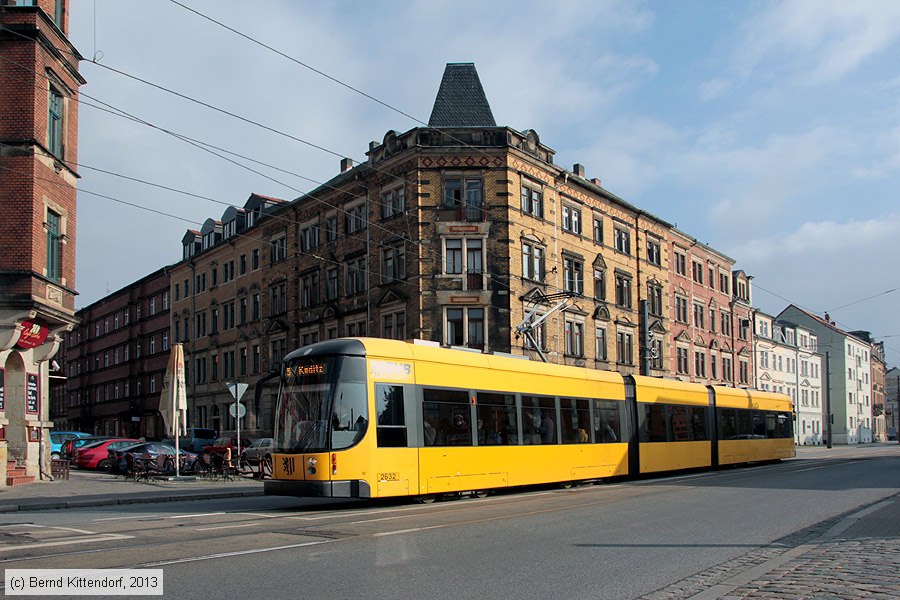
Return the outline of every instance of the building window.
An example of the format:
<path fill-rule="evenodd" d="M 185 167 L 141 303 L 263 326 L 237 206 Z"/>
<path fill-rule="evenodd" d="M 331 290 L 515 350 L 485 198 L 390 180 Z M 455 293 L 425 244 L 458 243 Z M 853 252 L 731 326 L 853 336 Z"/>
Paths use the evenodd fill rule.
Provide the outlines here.
<path fill-rule="evenodd" d="M 48 279 L 58 282 L 61 280 L 61 256 L 62 244 L 61 221 L 60 215 L 48 209 L 46 219 L 47 251 L 47 260 L 46 267 Z"/>
<path fill-rule="evenodd" d="M 287 243 L 285 234 L 275 238 L 270 241 L 270 263 L 275 263 L 286 259 L 286 253 Z"/>
<path fill-rule="evenodd" d="M 648 283 L 648 297 L 647 302 L 649 314 L 659 317 L 662 317 L 662 309 L 663 305 L 662 294 L 662 286 L 655 283 Z"/>
<path fill-rule="evenodd" d="M 521 190 L 521 209 L 524 214 L 529 214 L 542 219 L 544 214 L 543 205 L 543 198 L 541 192 L 530 187 L 522 185 Z"/>
<path fill-rule="evenodd" d="M 607 360 L 607 336 L 606 329 L 602 327 L 595 327 L 595 345 L 596 359 L 604 361 Z"/>
<path fill-rule="evenodd" d="M 366 319 L 346 323 L 346 326 L 345 326 L 348 337 L 360 336 L 361 337 L 366 336 L 367 332 Z"/>
<path fill-rule="evenodd" d="M 382 274 L 381 279 L 382 283 L 391 283 L 406 279 L 405 245 L 401 245 L 383 250 L 382 253 Z"/>
<path fill-rule="evenodd" d="M 346 295 L 350 296 L 364 292 L 367 288 L 366 273 L 366 257 L 362 256 L 355 259 L 349 260 L 346 266 Z"/>
<path fill-rule="evenodd" d="M 567 355 L 580 357 L 584 355 L 584 324 L 577 321 L 565 320 L 565 351 Z"/>
<path fill-rule="evenodd" d="M 625 254 L 630 255 L 630 234 L 629 230 L 621 227 L 614 227 L 614 247 L 616 251 Z"/>
<path fill-rule="evenodd" d="M 286 300 L 286 285 L 283 281 L 270 287 L 270 314 L 275 315 L 283 313 L 287 311 Z"/>
<path fill-rule="evenodd" d="M 315 343 L 319 341 L 319 331 L 310 331 L 312 332 L 303 333 L 301 336 L 301 346 L 306 346 Z"/>
<path fill-rule="evenodd" d="M 444 179 L 444 207 L 457 209 L 457 220 L 464 221 L 483 221 L 485 217 L 483 202 L 483 186 L 481 178 L 470 178 L 452 177 Z"/>
<path fill-rule="evenodd" d="M 301 228 L 300 232 L 301 250 L 308 253 L 319 245 L 319 229 L 317 224 L 312 224 L 305 227 Z"/>
<path fill-rule="evenodd" d="M 462 274 L 462 252 L 463 243 L 462 239 L 445 239 L 445 268 L 444 272 L 447 274 Z"/>
<path fill-rule="evenodd" d="M 382 334 L 384 338 L 402 340 L 406 338 L 405 318 L 406 314 L 405 310 L 384 315 L 382 321 Z"/>
<path fill-rule="evenodd" d="M 719 272 L 719 290 L 725 294 L 729 294 L 729 278 L 728 274 Z"/>
<path fill-rule="evenodd" d="M 62 131 L 63 109 L 63 99 L 61 94 L 52 84 L 49 89 L 48 130 L 48 150 L 57 157 L 62 158 Z"/>
<path fill-rule="evenodd" d="M 733 381 L 733 374 L 732 359 L 729 357 L 722 356 L 722 376 L 725 381 Z"/>
<path fill-rule="evenodd" d="M 704 323 L 705 319 L 704 318 L 705 310 L 703 305 L 695 303 L 693 306 L 694 312 L 694 327 L 701 329 L 705 327 Z"/>
<path fill-rule="evenodd" d="M 541 321 L 545 314 L 540 313 L 535 313 L 532 321 L 540 321 L 531 331 L 531 337 L 537 345 L 537 348 L 543 350 L 547 348 L 546 339 L 546 320 Z M 532 349 L 536 349 L 535 345 L 531 341 L 527 336 L 525 339 L 525 348 Z M 530 313 L 531 309 L 526 308 L 525 312 Z"/>
<path fill-rule="evenodd" d="M 483 255 L 483 240 L 479 238 L 475 239 L 463 238 L 451 238 L 445 240 L 445 274 L 463 274 L 463 255 L 465 255 L 465 289 L 484 290 Z"/>
<path fill-rule="evenodd" d="M 206 335 L 206 315 L 205 311 L 201 311 L 195 314 L 195 339 Z"/>
<path fill-rule="evenodd" d="M 703 266 L 701 262 L 692 261 L 692 275 L 693 281 L 699 284 L 703 284 Z"/>
<path fill-rule="evenodd" d="M 210 308 L 210 335 L 214 335 L 218 333 L 218 308 Z"/>
<path fill-rule="evenodd" d="M 253 373 L 259 373 L 261 366 L 260 351 L 260 347 L 258 344 L 252 346 L 252 351 L 251 355 L 252 359 L 252 365 Z"/>
<path fill-rule="evenodd" d="M 242 325 L 246 323 L 248 315 L 247 308 L 247 298 L 243 297 L 238 300 L 238 324 Z"/>
<path fill-rule="evenodd" d="M 629 365 L 633 364 L 633 333 L 626 331 L 617 331 L 617 362 L 620 364 L 625 364 Z"/>
<path fill-rule="evenodd" d="M 581 225 L 581 209 L 567 205 L 563 205 L 562 210 L 562 229 L 577 235 L 580 235 L 582 230 Z"/>
<path fill-rule="evenodd" d="M 405 188 L 401 186 L 397 188 L 381 194 L 381 200 L 380 211 L 382 220 L 404 213 L 406 209 L 405 194 Z"/>
<path fill-rule="evenodd" d="M 163 331 L 161 335 L 162 349 L 162 351 L 168 351 L 169 349 L 169 335 L 168 331 Z"/>
<path fill-rule="evenodd" d="M 337 237 L 337 215 L 331 215 L 326 217 L 325 222 L 325 234 L 326 242 L 332 242 L 336 241 Z"/>
<path fill-rule="evenodd" d="M 594 268 L 593 272 L 594 284 L 594 297 L 598 300 L 606 300 L 606 292 L 605 269 Z"/>
<path fill-rule="evenodd" d="M 663 350 L 662 341 L 658 339 L 653 339 L 650 343 L 650 369 L 663 370 Z"/>
<path fill-rule="evenodd" d="M 676 321 L 682 323 L 688 323 L 688 299 L 677 295 L 675 298 L 676 310 Z"/>
<path fill-rule="evenodd" d="M 647 238 L 647 262 L 656 266 L 661 266 L 661 245 L 658 240 Z"/>
<path fill-rule="evenodd" d="M 484 350 L 485 344 L 485 312 L 483 308 L 445 308 L 445 339 L 448 346 L 465 346 Z"/>
<path fill-rule="evenodd" d="M 535 281 L 544 282 L 546 273 L 545 268 L 545 251 L 543 247 L 527 242 L 523 242 L 522 251 L 523 277 Z"/>
<path fill-rule="evenodd" d="M 676 347 L 676 361 L 677 373 L 685 375 L 689 374 L 689 353 L 688 348 L 682 347 Z"/>
<path fill-rule="evenodd" d="M 739 364 L 739 383 L 747 385 L 749 381 L 749 365 L 748 361 L 744 359 L 740 359 Z"/>
<path fill-rule="evenodd" d="M 716 333 L 716 309 L 709 309 L 709 329 L 711 333 Z"/>
<path fill-rule="evenodd" d="M 247 271 L 247 259 L 245 254 L 241 254 L 239 258 L 239 275 L 245 275 Z"/>
<path fill-rule="evenodd" d="M 565 291 L 572 292 L 578 294 L 583 294 L 583 261 L 570 256 L 564 256 L 564 287 Z"/>
<path fill-rule="evenodd" d="M 347 236 L 366 229 L 367 223 L 366 207 L 364 203 L 360 203 L 346 208 L 345 215 L 345 231 Z"/>
<path fill-rule="evenodd" d="M 253 249 L 251 252 L 251 266 L 252 270 L 259 270 L 259 258 L 260 256 L 259 249 Z"/>
<path fill-rule="evenodd" d="M 301 275 L 301 308 L 307 308 L 319 303 L 319 269 Z"/>
<path fill-rule="evenodd" d="M 720 313 L 721 332 L 723 335 L 730 336 L 731 334 L 731 317 L 730 313 L 724 312 Z"/>
<path fill-rule="evenodd" d="M 616 273 L 616 305 L 623 308 L 631 308 L 632 304 L 632 280 L 630 275 L 622 273 Z"/>
<path fill-rule="evenodd" d="M 603 222 L 602 217 L 596 216 L 593 219 L 593 241 L 598 244 L 603 244 Z"/>
<path fill-rule="evenodd" d="M 260 320 L 260 293 L 254 293 L 251 298 L 251 308 L 252 320 Z"/>
<path fill-rule="evenodd" d="M 239 374 L 243 376 L 247 374 L 247 347 L 242 347 L 239 351 Z"/>
<path fill-rule="evenodd" d="M 675 272 L 679 275 L 686 276 L 686 256 L 683 252 L 677 250 L 674 252 Z"/>
<path fill-rule="evenodd" d="M 704 351 L 695 351 L 695 375 L 698 377 L 706 377 L 706 355 Z"/>
<path fill-rule="evenodd" d="M 326 300 L 333 300 L 338 297 L 339 287 L 339 271 L 337 267 L 331 267 L 326 270 Z"/>

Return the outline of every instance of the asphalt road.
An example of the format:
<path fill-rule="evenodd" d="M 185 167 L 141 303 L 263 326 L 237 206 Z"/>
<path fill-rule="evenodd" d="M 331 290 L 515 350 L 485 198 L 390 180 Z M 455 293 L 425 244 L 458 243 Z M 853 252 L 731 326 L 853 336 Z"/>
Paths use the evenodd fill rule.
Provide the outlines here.
<path fill-rule="evenodd" d="M 0 515 L 0 562 L 3 568 L 163 568 L 166 598 L 348 598 L 361 595 L 368 599 L 473 598 L 636 598 L 769 545 L 775 541 L 900 492 L 900 446 L 880 446 L 761 466 L 638 481 L 583 486 L 570 489 L 529 489 L 478 499 L 459 499 L 430 504 L 311 501 L 269 497 L 105 507 Z"/>

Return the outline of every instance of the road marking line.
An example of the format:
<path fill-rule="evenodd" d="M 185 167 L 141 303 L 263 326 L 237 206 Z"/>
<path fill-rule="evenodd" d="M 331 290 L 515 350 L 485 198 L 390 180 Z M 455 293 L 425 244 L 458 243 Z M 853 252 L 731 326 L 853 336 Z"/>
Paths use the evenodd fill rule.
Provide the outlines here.
<path fill-rule="evenodd" d="M 822 465 L 818 466 L 810 467 L 802 469 L 798 469 L 794 472 L 801 472 L 815 470 L 830 467 L 834 465 Z"/>
<path fill-rule="evenodd" d="M 94 537 L 73 539 L 69 538 L 63 540 L 20 545 L 5 547 L 0 547 L 0 552 L 5 552 L 11 550 L 19 550 L 46 547 L 87 543 L 132 539 L 134 536 L 119 534 L 104 534 Z"/>
<path fill-rule="evenodd" d="M 107 518 L 93 519 L 93 522 L 102 522 L 109 521 L 126 520 L 139 519 L 152 518 L 160 516 L 157 512 L 153 514 L 139 515 L 135 516 L 115 517 Z"/>
<path fill-rule="evenodd" d="M 255 516 L 255 517 L 271 519 L 274 518 L 281 518 L 285 515 L 273 515 L 262 513 L 235 511 L 237 512 L 230 512 L 227 514 L 244 515 Z"/>
<path fill-rule="evenodd" d="M 245 524 L 227 525 L 211 527 L 196 528 L 197 531 L 205 531 L 236 528 L 249 527 L 260 525 L 258 523 L 247 523 Z"/>
<path fill-rule="evenodd" d="M 435 525 L 437 526 L 432 526 L 399 530 L 386 532 L 376 533 L 371 536 L 373 537 L 380 537 L 410 533 L 447 527 L 449 525 Z"/>
<path fill-rule="evenodd" d="M 211 513 L 202 513 L 179 515 L 161 517 L 164 519 L 173 519 L 194 518 L 210 516 L 218 516 L 226 514 L 225 512 L 213 512 Z"/>
<path fill-rule="evenodd" d="M 133 568 L 140 568 L 161 566 L 223 558 L 282 550 L 298 548 L 330 543 L 333 540 L 320 540 L 318 541 L 310 542 L 281 546 L 224 553 L 164 561 L 160 561 L 138 564 Z"/>

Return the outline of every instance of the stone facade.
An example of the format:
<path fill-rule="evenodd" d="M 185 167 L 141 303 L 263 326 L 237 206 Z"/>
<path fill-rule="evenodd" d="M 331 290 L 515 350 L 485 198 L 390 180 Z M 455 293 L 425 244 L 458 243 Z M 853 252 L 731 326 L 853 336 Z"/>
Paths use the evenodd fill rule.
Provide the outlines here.
<path fill-rule="evenodd" d="M 0 486 L 6 483 L 7 458 L 16 460 L 32 478 L 46 471 L 50 453 L 49 367 L 64 333 L 74 327 L 76 184 L 78 89 L 85 82 L 77 70 L 81 57 L 68 40 L 68 1 L 36 0 L 12 4 L 4 2 L 0 7 L 0 82 L 0 167 L 3 171 L 0 189 L 0 220 L 3 224 L 3 234 L 0 238 Z"/>

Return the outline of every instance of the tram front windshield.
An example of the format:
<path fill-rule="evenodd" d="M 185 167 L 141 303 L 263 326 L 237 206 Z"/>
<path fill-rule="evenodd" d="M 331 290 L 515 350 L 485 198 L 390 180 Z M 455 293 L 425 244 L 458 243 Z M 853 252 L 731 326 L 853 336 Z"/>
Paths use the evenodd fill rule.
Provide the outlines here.
<path fill-rule="evenodd" d="M 368 414 L 365 378 L 365 359 L 361 357 L 339 356 L 299 357 L 286 363 L 282 370 L 281 386 L 279 391 L 274 432 L 276 453 L 311 453 L 342 449 L 355 445 L 363 436 L 368 426 Z"/>

